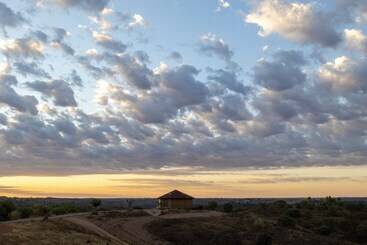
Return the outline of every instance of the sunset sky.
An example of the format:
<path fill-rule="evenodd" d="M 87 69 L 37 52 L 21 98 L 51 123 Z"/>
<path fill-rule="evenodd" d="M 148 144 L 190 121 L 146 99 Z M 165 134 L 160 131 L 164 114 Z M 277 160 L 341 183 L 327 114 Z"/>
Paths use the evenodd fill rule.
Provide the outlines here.
<path fill-rule="evenodd" d="M 306 0 L 51 0 L 0 0 L 0 196 L 111 197 L 155 197 L 173 189 L 179 189 L 197 197 L 282 197 L 333 196 L 367 196 L 367 0 L 310 1 Z"/>

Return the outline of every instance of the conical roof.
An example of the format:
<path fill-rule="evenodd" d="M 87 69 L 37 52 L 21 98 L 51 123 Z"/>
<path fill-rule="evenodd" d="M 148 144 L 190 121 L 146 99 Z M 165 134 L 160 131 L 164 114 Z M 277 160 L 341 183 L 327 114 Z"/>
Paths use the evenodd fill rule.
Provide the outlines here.
<path fill-rule="evenodd" d="M 159 197 L 157 198 L 160 199 L 181 199 L 179 200 L 188 199 L 194 199 L 193 197 L 186 194 L 177 190 L 174 190 L 166 194 Z"/>

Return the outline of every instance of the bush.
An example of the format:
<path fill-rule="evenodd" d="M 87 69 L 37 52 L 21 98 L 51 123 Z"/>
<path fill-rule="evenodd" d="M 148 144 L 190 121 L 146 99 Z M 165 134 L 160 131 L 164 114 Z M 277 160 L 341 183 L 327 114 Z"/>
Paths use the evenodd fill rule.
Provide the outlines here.
<path fill-rule="evenodd" d="M 263 233 L 262 233 L 258 235 L 256 239 L 256 245 L 271 245 L 272 243 L 272 238 L 269 234 Z"/>
<path fill-rule="evenodd" d="M 24 208 L 20 208 L 16 210 L 19 212 L 19 216 L 21 219 L 28 218 L 32 215 L 33 211 L 31 208 L 27 207 L 22 207 Z"/>
<path fill-rule="evenodd" d="M 284 215 L 278 218 L 278 224 L 282 226 L 289 227 L 293 227 L 295 226 L 295 222 L 291 217 Z"/>
<path fill-rule="evenodd" d="M 8 201 L 2 201 L 4 202 L 0 202 L 0 221 L 9 220 L 10 218 L 11 213 L 16 209 L 15 205 L 12 202 Z"/>
<path fill-rule="evenodd" d="M 92 199 L 91 202 L 91 204 L 95 209 L 99 207 L 102 203 L 103 202 L 99 199 Z"/>
<path fill-rule="evenodd" d="M 293 218 L 299 218 L 301 215 L 300 211 L 298 209 L 292 208 L 294 209 L 291 209 L 287 211 L 287 215 Z"/>
<path fill-rule="evenodd" d="M 286 201 L 282 200 L 279 200 L 277 201 L 272 204 L 277 208 L 283 209 L 288 207 L 288 205 Z"/>
<path fill-rule="evenodd" d="M 332 230 L 329 226 L 325 225 L 322 226 L 317 229 L 317 231 L 320 235 L 324 235 L 327 236 L 331 234 Z"/>
<path fill-rule="evenodd" d="M 231 203 L 227 203 L 223 205 L 223 211 L 227 213 L 228 213 L 232 212 L 233 208 L 233 205 Z"/>
<path fill-rule="evenodd" d="M 363 241 L 367 241 L 367 221 L 365 221 L 361 223 L 357 226 L 356 231 L 357 238 Z"/>
<path fill-rule="evenodd" d="M 33 209 L 33 213 L 37 216 L 42 216 L 49 215 L 50 211 L 50 210 L 47 206 L 39 205 L 38 206 L 34 206 Z"/>
<path fill-rule="evenodd" d="M 253 222 L 253 224 L 256 228 L 257 229 L 261 230 L 265 228 L 266 228 L 267 224 L 264 220 L 265 219 L 259 218 L 261 217 L 256 217 Z"/>

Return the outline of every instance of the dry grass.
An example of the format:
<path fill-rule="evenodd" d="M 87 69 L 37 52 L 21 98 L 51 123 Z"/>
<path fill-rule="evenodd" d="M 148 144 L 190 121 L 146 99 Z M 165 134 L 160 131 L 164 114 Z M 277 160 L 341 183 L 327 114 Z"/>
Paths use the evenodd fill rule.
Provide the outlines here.
<path fill-rule="evenodd" d="M 1 231 L 0 236 L 1 244 L 4 245 L 42 245 L 52 245 L 61 244 L 65 245 L 96 244 L 104 245 L 112 243 L 103 238 L 91 233 L 88 231 L 67 221 L 61 220 L 49 220 L 51 221 L 43 222 L 37 221 L 5 225 L 1 225 L 0 229 Z"/>

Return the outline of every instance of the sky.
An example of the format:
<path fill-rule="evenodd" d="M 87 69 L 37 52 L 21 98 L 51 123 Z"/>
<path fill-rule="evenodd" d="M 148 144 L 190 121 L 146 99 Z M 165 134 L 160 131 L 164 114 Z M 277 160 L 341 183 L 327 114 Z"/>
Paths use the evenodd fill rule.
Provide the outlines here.
<path fill-rule="evenodd" d="M 0 195 L 14 196 L 97 197 L 154 197 L 177 188 L 197 197 L 260 197 L 367 196 L 367 27 L 367 0 L 310 1 L 306 0 L 14 0 L 0 0 Z"/>

